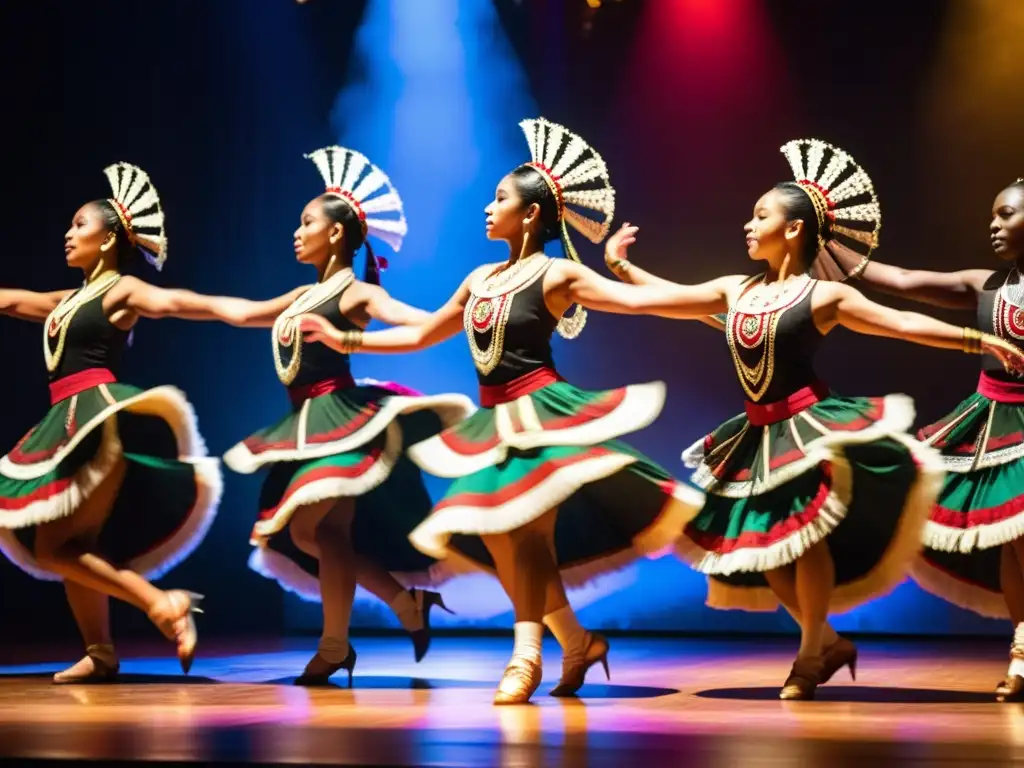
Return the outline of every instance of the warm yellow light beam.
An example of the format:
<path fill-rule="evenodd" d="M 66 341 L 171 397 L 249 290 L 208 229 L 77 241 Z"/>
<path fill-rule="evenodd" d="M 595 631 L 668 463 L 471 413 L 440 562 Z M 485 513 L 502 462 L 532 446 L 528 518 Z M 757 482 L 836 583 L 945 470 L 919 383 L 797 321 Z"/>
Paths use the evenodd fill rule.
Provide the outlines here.
<path fill-rule="evenodd" d="M 997 192 L 1024 172 L 1024 2 L 1001 0 L 952 0 L 949 9 L 933 70 L 925 95 L 922 131 L 922 214 L 954 234 L 956 242 L 946 244 L 969 252 L 959 258 L 968 260 L 986 246 L 989 209 Z"/>

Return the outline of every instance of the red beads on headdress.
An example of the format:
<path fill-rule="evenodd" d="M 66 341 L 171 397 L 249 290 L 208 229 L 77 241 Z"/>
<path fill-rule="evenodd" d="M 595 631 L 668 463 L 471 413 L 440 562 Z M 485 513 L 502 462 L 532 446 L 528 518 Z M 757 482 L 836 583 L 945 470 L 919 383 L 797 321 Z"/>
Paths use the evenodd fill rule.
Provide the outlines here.
<path fill-rule="evenodd" d="M 525 164 L 542 172 L 542 175 L 555 197 L 559 216 L 560 219 L 564 208 L 563 193 L 563 189 L 560 181 L 560 177 L 555 175 L 552 170 L 542 163 L 536 162 L 530 162 Z"/>
<path fill-rule="evenodd" d="M 835 203 L 829 198 L 829 190 L 824 187 L 820 184 L 814 181 L 807 179 L 801 179 L 798 183 L 802 185 L 808 186 L 813 188 L 819 192 L 825 200 L 827 205 L 831 209 L 835 207 Z"/>
<path fill-rule="evenodd" d="M 135 235 L 132 223 L 132 218 L 131 214 L 125 206 L 120 201 L 115 198 L 109 198 L 110 202 L 114 205 L 124 228 L 126 235 L 131 242 L 135 242 Z"/>
<path fill-rule="evenodd" d="M 361 222 L 366 222 L 366 216 L 359 201 L 349 191 L 336 187 L 326 187 L 326 192 L 338 195 L 343 198 L 351 204 Z"/>

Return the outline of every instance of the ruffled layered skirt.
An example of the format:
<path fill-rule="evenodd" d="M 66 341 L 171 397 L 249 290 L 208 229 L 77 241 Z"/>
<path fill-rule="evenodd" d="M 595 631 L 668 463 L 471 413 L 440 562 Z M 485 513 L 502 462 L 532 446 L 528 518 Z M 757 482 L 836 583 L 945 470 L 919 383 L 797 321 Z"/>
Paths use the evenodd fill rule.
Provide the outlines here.
<path fill-rule="evenodd" d="M 352 539 L 356 551 L 373 559 L 406 586 L 434 584 L 443 579 L 433 560 L 411 545 L 408 534 L 428 515 L 433 504 L 418 468 L 405 455 L 407 447 L 467 418 L 476 407 L 463 395 L 424 396 L 397 385 L 363 380 L 346 387 L 300 399 L 292 413 L 234 446 L 224 457 L 225 464 L 241 474 L 268 469 L 261 491 L 258 518 L 252 530 L 249 567 L 305 599 L 319 601 L 318 560 L 299 550 L 285 530 L 297 508 L 329 499 L 355 498 Z"/>
<path fill-rule="evenodd" d="M 907 435 L 915 415 L 912 400 L 899 394 L 880 398 L 848 398 L 831 395 L 819 386 L 798 394 L 792 402 L 805 401 L 795 408 L 782 403 L 748 407 L 748 413 L 733 418 L 684 452 L 684 461 L 695 470 L 692 480 L 708 494 L 704 507 L 687 527 L 678 549 L 682 558 L 709 577 L 708 605 L 719 609 L 774 610 L 779 606 L 767 583 L 765 572 L 791 564 L 817 543 L 826 542 L 835 566 L 836 584 L 829 610 L 839 613 L 890 591 L 905 578 L 922 546 L 924 531 L 944 475 L 936 451 Z"/>
<path fill-rule="evenodd" d="M 1024 384 L 998 381 L 983 374 L 977 391 L 961 403 L 951 414 L 920 431 L 919 437 L 940 452 L 947 475 L 925 531 L 926 548 L 913 573 L 914 580 L 926 590 L 957 605 L 992 618 L 1009 618 L 1000 583 L 1001 547 L 1024 535 Z"/>
<path fill-rule="evenodd" d="M 481 568 L 493 572 L 494 564 L 480 536 L 510 532 L 557 508 L 554 545 L 557 564 L 567 586 L 577 586 L 604 573 L 620 569 L 642 556 L 655 556 L 670 550 L 688 520 L 701 508 L 701 493 L 675 480 L 667 471 L 616 438 L 649 425 L 663 408 L 665 391 L 660 382 L 603 391 L 584 391 L 551 375 L 538 386 L 521 386 L 515 382 L 503 389 L 509 395 L 480 409 L 468 419 L 411 448 L 410 457 L 425 471 L 454 481 L 428 517 L 410 535 L 417 549 L 442 561 L 453 572 Z"/>
<path fill-rule="evenodd" d="M 145 390 L 114 381 L 112 376 L 100 376 L 101 383 L 90 383 L 90 372 L 55 382 L 56 391 L 64 391 L 39 424 L 29 431 L 9 453 L 0 459 L 0 548 L 11 561 L 35 578 L 59 581 L 61 577 L 43 568 L 34 556 L 35 527 L 76 513 L 123 461 L 125 468 L 123 480 L 96 543 L 97 553 L 119 566 L 127 567 L 153 580 L 187 557 L 202 540 L 215 516 L 223 484 L 218 460 L 207 457 L 192 408 L 181 391 L 168 385 Z"/>

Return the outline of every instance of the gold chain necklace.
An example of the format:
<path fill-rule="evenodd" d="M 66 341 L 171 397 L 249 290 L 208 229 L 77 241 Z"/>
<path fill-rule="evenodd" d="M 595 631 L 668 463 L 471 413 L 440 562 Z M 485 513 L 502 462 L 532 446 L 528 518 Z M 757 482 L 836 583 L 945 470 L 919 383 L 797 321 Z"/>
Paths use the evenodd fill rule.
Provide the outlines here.
<path fill-rule="evenodd" d="M 729 310 L 726 325 L 727 342 L 744 391 L 751 400 L 758 401 L 768 389 L 773 379 L 775 370 L 775 340 L 779 322 L 786 311 L 803 298 L 813 282 L 809 277 L 792 283 L 767 295 L 754 293 L 758 290 L 756 286 L 741 308 L 742 295 Z M 753 350 L 764 347 L 756 364 L 750 366 L 741 357 L 738 347 Z"/>
<path fill-rule="evenodd" d="M 550 260 L 533 261 L 536 268 L 511 288 L 501 293 L 494 293 L 497 289 L 502 288 L 512 281 L 511 277 L 501 281 L 493 281 L 489 275 L 477 287 L 471 287 L 471 293 L 464 311 L 464 327 L 475 366 L 484 375 L 491 373 L 501 361 L 504 351 L 505 332 L 515 296 L 541 278 L 551 264 Z M 477 337 L 485 335 L 489 330 L 492 334 L 486 347 L 481 350 Z M 526 267 L 520 267 L 512 276 L 522 276 Z M 532 256 L 523 261 L 529 261 Z"/>
<path fill-rule="evenodd" d="M 296 318 L 338 295 L 354 281 L 354 274 L 350 267 L 336 273 L 326 280 L 314 286 L 299 296 L 275 321 L 272 328 L 272 345 L 276 372 L 281 382 L 287 386 L 294 380 L 301 366 L 302 335 L 297 328 Z M 293 351 L 287 364 L 283 361 L 282 348 L 289 348 Z"/>
<path fill-rule="evenodd" d="M 493 271 L 478 282 L 473 288 L 475 296 L 494 297 L 502 294 L 505 287 L 514 282 L 525 272 L 529 272 L 527 280 L 535 274 L 527 269 L 531 267 L 537 268 L 549 261 L 543 252 L 538 252 L 519 260 L 514 264 L 500 271 Z"/>
<path fill-rule="evenodd" d="M 790 303 L 793 294 L 802 294 L 803 290 L 812 279 L 808 275 L 804 274 L 786 280 L 781 283 L 766 284 L 763 276 L 761 281 L 753 286 L 751 290 L 738 298 L 737 304 L 742 312 L 770 312 L 781 308 Z"/>
<path fill-rule="evenodd" d="M 45 365 L 51 374 L 57 369 L 62 359 L 68 331 L 72 320 L 82 306 L 109 290 L 121 277 L 120 273 L 110 272 L 65 297 L 49 315 L 44 325 L 43 344 Z M 56 350 L 51 350 L 50 340 L 53 336 L 57 338 Z"/>

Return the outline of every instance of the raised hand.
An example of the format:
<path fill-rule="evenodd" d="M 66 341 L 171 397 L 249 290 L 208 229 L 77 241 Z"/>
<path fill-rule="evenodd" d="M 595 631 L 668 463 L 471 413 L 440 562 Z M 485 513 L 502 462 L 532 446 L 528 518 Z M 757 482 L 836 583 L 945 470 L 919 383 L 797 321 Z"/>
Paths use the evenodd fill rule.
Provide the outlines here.
<path fill-rule="evenodd" d="M 629 268 L 627 248 L 636 242 L 636 235 L 639 228 L 625 222 L 620 229 L 609 238 L 605 247 L 605 263 L 613 273 L 619 273 Z"/>

